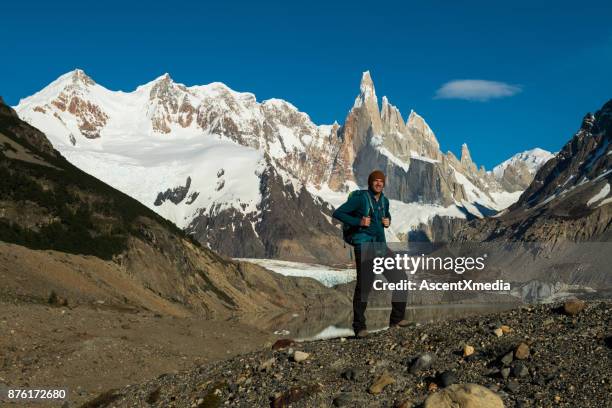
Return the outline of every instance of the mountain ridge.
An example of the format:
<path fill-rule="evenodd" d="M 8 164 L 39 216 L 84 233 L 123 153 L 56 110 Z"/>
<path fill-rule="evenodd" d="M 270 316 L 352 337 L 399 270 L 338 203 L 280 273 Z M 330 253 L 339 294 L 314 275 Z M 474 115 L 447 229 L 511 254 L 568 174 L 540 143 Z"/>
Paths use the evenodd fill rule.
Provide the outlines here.
<path fill-rule="evenodd" d="M 521 194 L 520 198 L 497 217 L 486 220 L 475 220 L 459 234 L 463 238 L 482 240 L 497 240 L 501 239 L 552 242 L 568 240 L 574 242 L 598 240 L 608 241 L 610 237 L 610 228 L 612 221 L 612 200 L 609 196 L 612 179 L 612 99 L 601 107 L 595 114 L 589 113 L 585 115 L 578 130 L 556 155 L 539 168 L 528 188 Z"/>
<path fill-rule="evenodd" d="M 510 178 L 503 184 L 473 162 L 467 146 L 462 147 L 462 158 L 458 159 L 450 152 L 442 153 L 435 135 L 424 119 L 413 110 L 404 121 L 400 111 L 384 96 L 380 110 L 373 81 L 368 71 L 363 74 L 359 93 L 343 124 L 317 125 L 290 103 L 275 98 L 258 102 L 254 94 L 234 91 L 221 83 L 188 87 L 174 82 L 167 73 L 129 92 L 110 91 L 96 83 L 80 69 L 64 75 L 39 92 L 21 101 L 16 110 L 24 119 L 48 133 L 53 144 L 73 163 L 130 195 L 192 234 L 203 243 L 230 256 L 287 257 L 291 260 L 342 264 L 348 260 L 337 228 L 332 225 L 329 207 L 336 207 L 351 189 L 362 188 L 369 172 L 377 167 L 388 174 L 387 194 L 396 208 L 405 209 L 420 205 L 422 214 L 453 214 L 462 218 L 489 215 L 507 206 L 515 196 L 510 191 L 518 191 L 516 178 Z M 282 192 L 269 206 L 270 211 L 288 211 L 285 216 L 297 225 L 288 247 L 297 248 L 294 255 L 281 251 L 262 215 L 263 203 L 262 176 L 272 170 L 280 177 L 271 177 Z M 312 233 L 303 213 L 314 214 L 327 242 L 325 249 L 302 245 Z M 404 221 L 389 231 L 389 239 L 402 239 L 419 223 Z M 310 198 L 299 201 L 303 208 L 283 203 L 299 191 Z M 214 216 L 223 220 L 230 229 L 212 228 Z M 245 239 L 258 242 L 250 246 L 252 253 L 243 253 Z M 172 200 L 158 199 L 174 192 L 182 192 Z M 234 233 L 244 238 L 228 247 Z"/>

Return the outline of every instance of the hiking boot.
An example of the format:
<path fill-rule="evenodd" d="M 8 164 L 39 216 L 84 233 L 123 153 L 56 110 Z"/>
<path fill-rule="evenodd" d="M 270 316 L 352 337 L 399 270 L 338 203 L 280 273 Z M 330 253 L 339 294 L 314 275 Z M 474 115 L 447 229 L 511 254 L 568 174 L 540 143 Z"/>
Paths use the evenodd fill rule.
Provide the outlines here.
<path fill-rule="evenodd" d="M 355 333 L 356 338 L 358 338 L 362 339 L 368 336 L 369 334 L 370 333 L 366 330 L 368 329 L 361 329 Z"/>
<path fill-rule="evenodd" d="M 391 323 L 390 326 L 390 328 L 394 328 L 399 327 L 401 328 L 410 326 L 412 324 L 407 320 L 403 319 L 400 321 L 395 323 Z"/>

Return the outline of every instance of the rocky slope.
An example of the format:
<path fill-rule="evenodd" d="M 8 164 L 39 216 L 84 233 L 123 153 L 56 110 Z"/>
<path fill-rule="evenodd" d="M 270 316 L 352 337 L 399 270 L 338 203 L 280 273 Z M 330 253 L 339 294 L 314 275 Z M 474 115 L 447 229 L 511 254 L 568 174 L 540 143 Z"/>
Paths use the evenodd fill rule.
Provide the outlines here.
<path fill-rule="evenodd" d="M 451 153 L 442 153 L 435 135 L 421 116 L 413 111 L 405 121 L 399 110 L 383 97 L 381 109 L 369 72 L 364 73 L 357 98 L 343 125 L 315 125 L 308 116 L 286 101 L 275 99 L 258 102 L 253 94 L 236 92 L 221 83 L 189 87 L 176 83 L 166 74 L 130 92 L 111 91 L 96 83 L 80 69 L 62 76 L 38 93 L 22 100 L 15 109 L 24 120 L 46 132 L 54 146 L 75 165 L 135 198 L 213 249 L 232 256 L 269 257 L 330 263 L 346 262 L 339 231 L 329 220 L 330 210 L 344 200 L 349 190 L 364 187 L 367 175 L 375 167 L 388 172 L 388 194 L 400 216 L 389 235 L 390 239 L 404 239 L 421 220 L 427 223 L 435 214 L 463 218 L 486 216 L 507 206 L 515 199 L 530 175 L 510 167 L 504 179 L 476 167 L 465 144 L 459 159 Z M 316 239 L 312 238 L 313 227 L 320 231 Z M 267 214 L 284 214 L 272 220 Z"/>
<path fill-rule="evenodd" d="M 520 290 L 524 299 L 538 300 L 564 291 L 560 287 L 571 286 L 606 291 L 612 287 L 612 277 L 609 272 L 612 236 L 612 198 L 610 194 L 610 184 L 612 180 L 612 100 L 594 114 L 586 115 L 579 130 L 558 153 L 538 170 L 533 181 L 515 204 L 495 217 L 464 222 L 437 217 L 432 224 L 436 227 L 432 234 L 443 240 L 458 242 L 483 242 L 482 246 L 493 247 L 495 252 L 509 255 L 488 260 L 506 276 L 523 285 Z M 508 252 L 507 247 L 515 249 Z"/>
<path fill-rule="evenodd" d="M 89 303 L 100 300 L 113 305 L 153 310 L 159 313 L 178 315 L 196 314 L 207 317 L 222 317 L 245 312 L 299 310 L 344 302 L 345 298 L 311 279 L 292 279 L 275 274 L 255 265 L 230 261 L 197 244 L 171 223 L 131 198 L 78 169 L 54 150 L 44 134 L 21 120 L 11 108 L 0 102 L 0 270 L 5 284 L 1 290 L 4 298 L 32 302 L 46 302 L 52 291 L 73 303 Z"/>
<path fill-rule="evenodd" d="M 415 327 L 377 332 L 364 340 L 336 339 L 303 343 L 277 342 L 272 349 L 248 354 L 175 374 L 165 375 L 145 383 L 108 391 L 84 406 L 95 407 L 115 406 L 200 407 L 234 406 L 239 407 L 265 406 L 280 407 L 344 406 L 449 408 L 458 406 L 507 407 L 551 406 L 588 408 L 607 406 L 612 389 L 609 361 L 612 351 L 612 334 L 610 330 L 611 304 L 606 302 L 588 304 L 586 308 L 579 302 L 569 302 L 566 310 L 548 306 L 527 307 L 502 313 L 421 325 Z M 465 397 L 462 405 L 441 402 L 446 398 L 455 399 Z"/>
<path fill-rule="evenodd" d="M 566 144 L 556 156 L 545 163 L 536 174 L 533 181 L 520 197 L 518 201 L 497 217 L 492 219 L 474 221 L 458 235 L 464 239 L 493 240 L 521 240 L 546 242 L 569 241 L 609 241 L 612 216 L 612 198 L 610 194 L 610 185 L 612 178 L 612 101 L 608 101 L 597 113 L 586 115 L 579 130 Z"/>

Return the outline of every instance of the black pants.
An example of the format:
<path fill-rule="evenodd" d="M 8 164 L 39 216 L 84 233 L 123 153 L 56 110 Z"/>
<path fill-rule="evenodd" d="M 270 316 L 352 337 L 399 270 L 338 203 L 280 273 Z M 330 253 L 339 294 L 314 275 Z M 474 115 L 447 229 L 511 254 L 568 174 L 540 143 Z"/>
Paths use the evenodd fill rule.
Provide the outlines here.
<path fill-rule="evenodd" d="M 357 272 L 357 279 L 353 299 L 353 328 L 355 332 L 366 329 L 366 322 L 365 313 L 367 306 L 367 298 L 372 289 L 372 286 L 375 279 L 375 275 L 373 271 L 373 259 L 365 259 L 362 261 L 362 252 L 359 248 L 359 246 L 355 246 L 355 257 Z M 407 295 L 405 291 L 395 291 L 393 294 L 392 308 L 389 323 L 391 325 L 397 323 L 403 319 L 405 315 L 406 303 Z M 398 282 L 406 277 L 403 271 L 395 271 L 384 270 L 383 275 L 388 282 Z M 390 256 L 389 252 L 386 256 Z"/>

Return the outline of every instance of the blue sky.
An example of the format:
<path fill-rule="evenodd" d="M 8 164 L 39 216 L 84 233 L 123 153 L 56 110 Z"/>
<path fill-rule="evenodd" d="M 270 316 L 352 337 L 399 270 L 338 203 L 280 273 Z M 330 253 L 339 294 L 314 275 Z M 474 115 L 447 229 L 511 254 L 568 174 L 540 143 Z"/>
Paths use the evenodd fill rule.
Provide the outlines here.
<path fill-rule="evenodd" d="M 254 92 L 259 100 L 275 97 L 285 99 L 309 114 L 316 123 L 342 123 L 357 94 L 362 71 L 370 70 L 379 96 L 387 95 L 406 117 L 412 108 L 426 118 L 444 149 L 459 153 L 462 143 L 467 141 L 475 161 L 489 168 L 513 154 L 536 146 L 556 151 L 573 135 L 586 111 L 594 111 L 612 97 L 612 3 L 604 1 L 575 2 L 517 1 L 502 5 L 497 2 L 441 2 L 437 1 L 401 2 L 317 1 L 301 2 L 207 1 L 139 2 L 109 0 L 105 2 L 9 2 L 3 5 L 3 40 L 0 44 L 0 93 L 10 105 L 44 87 L 61 74 L 78 67 L 84 69 L 94 80 L 110 89 L 130 90 L 168 71 L 176 81 L 190 85 L 220 81 L 239 91 Z"/>

